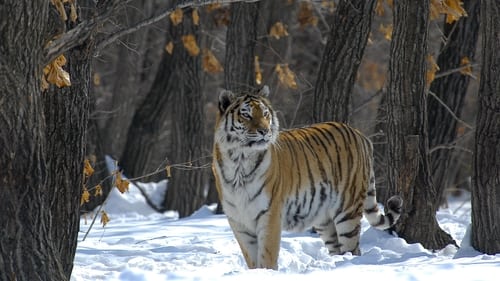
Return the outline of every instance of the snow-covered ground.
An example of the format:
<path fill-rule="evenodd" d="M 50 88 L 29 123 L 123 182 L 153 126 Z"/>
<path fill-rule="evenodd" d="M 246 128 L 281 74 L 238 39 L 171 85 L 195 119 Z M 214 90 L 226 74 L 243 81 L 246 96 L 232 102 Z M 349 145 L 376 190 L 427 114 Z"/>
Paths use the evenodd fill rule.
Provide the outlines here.
<path fill-rule="evenodd" d="M 128 193 L 120 194 L 115 188 L 104 208 L 110 217 L 110 222 L 103 228 L 97 221 L 84 241 L 81 241 L 89 228 L 91 220 L 82 218 L 79 241 L 71 281 L 96 280 L 121 280 L 125 281 L 160 280 L 260 280 L 286 281 L 295 280 L 313 280 L 318 277 L 327 280 L 359 280 L 363 278 L 404 281 L 429 280 L 500 280 L 500 254 L 492 256 L 476 252 L 469 245 L 470 204 L 467 197 L 451 200 L 449 208 L 440 210 L 437 217 L 442 228 L 453 236 L 461 247 L 458 251 L 452 245 L 438 252 L 428 251 L 419 244 L 408 244 L 403 240 L 369 227 L 367 221 L 363 219 L 361 242 L 362 256 L 330 256 L 317 235 L 309 233 L 283 233 L 278 271 L 258 269 L 248 270 L 224 215 L 213 215 L 210 207 L 205 206 L 188 218 L 178 219 L 175 213 L 158 214 L 148 207 L 138 189 L 131 185 Z M 164 192 L 165 182 L 144 186 L 151 194 Z"/>

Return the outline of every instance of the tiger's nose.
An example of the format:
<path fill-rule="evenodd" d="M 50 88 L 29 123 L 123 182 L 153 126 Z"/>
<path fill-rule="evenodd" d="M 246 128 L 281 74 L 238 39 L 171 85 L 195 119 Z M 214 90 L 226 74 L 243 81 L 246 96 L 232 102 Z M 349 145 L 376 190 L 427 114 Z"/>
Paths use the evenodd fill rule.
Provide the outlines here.
<path fill-rule="evenodd" d="M 264 136 L 268 134 L 269 130 L 270 129 L 264 128 L 259 128 L 261 129 L 257 129 L 257 131 L 260 135 Z"/>

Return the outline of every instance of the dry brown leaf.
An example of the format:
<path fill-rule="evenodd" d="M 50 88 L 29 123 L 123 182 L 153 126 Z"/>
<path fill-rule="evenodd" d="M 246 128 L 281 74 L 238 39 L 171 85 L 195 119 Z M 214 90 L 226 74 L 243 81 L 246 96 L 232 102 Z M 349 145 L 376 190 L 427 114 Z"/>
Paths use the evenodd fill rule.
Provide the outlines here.
<path fill-rule="evenodd" d="M 174 45 L 172 41 L 171 41 L 167 43 L 165 47 L 166 52 L 171 55 L 173 53 Z"/>
<path fill-rule="evenodd" d="M 102 187 L 99 183 L 95 188 L 94 195 L 95 197 L 100 196 L 104 195 L 103 194 Z"/>
<path fill-rule="evenodd" d="M 275 70 L 278 75 L 279 81 L 284 85 L 289 88 L 293 89 L 297 89 L 297 85 L 296 81 L 295 74 L 289 69 L 288 64 L 277 64 L 275 68 Z"/>
<path fill-rule="evenodd" d="M 118 190 L 122 193 L 124 193 L 128 191 L 130 182 L 127 180 L 122 179 L 121 173 L 118 171 L 116 171 L 115 174 L 116 178 L 115 180 L 115 184 Z"/>
<path fill-rule="evenodd" d="M 59 14 L 62 20 L 65 21 L 68 19 L 64 6 L 64 1 L 62 0 L 51 0 L 51 2 L 55 7 Z"/>
<path fill-rule="evenodd" d="M 329 13 L 333 13 L 334 11 L 335 5 L 334 1 L 330 0 L 322 0 L 321 5 L 322 8 L 328 10 Z"/>
<path fill-rule="evenodd" d="M 171 178 L 171 166 L 169 165 L 168 164 L 165 168 L 166 174 L 168 178 Z"/>
<path fill-rule="evenodd" d="M 169 16 L 170 19 L 173 25 L 175 26 L 181 23 L 183 19 L 183 10 L 180 8 L 176 8 Z"/>
<path fill-rule="evenodd" d="M 255 76 L 255 81 L 257 85 L 261 85 L 262 81 L 262 71 L 260 67 L 259 58 L 258 56 L 255 56 L 254 60 Z"/>
<path fill-rule="evenodd" d="M 299 9 L 298 15 L 297 15 L 300 26 L 302 28 L 306 27 L 308 25 L 316 26 L 318 22 L 318 18 L 313 14 L 313 8 L 311 3 L 309 2 L 301 2 Z"/>
<path fill-rule="evenodd" d="M 51 0 L 51 2 L 56 8 L 60 16 L 63 21 L 67 21 L 68 17 L 64 6 L 64 3 L 69 3 L 70 7 L 70 18 L 72 22 L 76 22 L 77 18 L 77 14 L 76 9 L 75 0 Z"/>
<path fill-rule="evenodd" d="M 87 188 L 87 187 L 84 186 L 83 189 L 83 193 L 82 191 L 80 206 L 84 204 L 84 203 L 88 203 L 90 199 L 90 194 Z"/>
<path fill-rule="evenodd" d="M 63 0 L 65 1 L 69 3 L 70 3 L 70 18 L 73 23 L 75 23 L 78 17 L 77 15 L 75 1 L 77 0 Z"/>
<path fill-rule="evenodd" d="M 84 162 L 84 170 L 83 172 L 85 177 L 90 177 L 94 172 L 94 171 L 93 167 L 92 167 L 89 159 L 85 159 Z"/>
<path fill-rule="evenodd" d="M 458 20 L 462 17 L 467 16 L 467 14 L 465 10 L 462 6 L 463 6 L 463 2 L 460 0 L 445 0 L 444 3 L 446 7 L 446 23 L 453 23 L 453 22 Z"/>
<path fill-rule="evenodd" d="M 389 41 L 391 41 L 392 37 L 393 28 L 393 24 L 390 24 L 386 26 L 385 25 L 381 23 L 379 29 L 379 31 L 383 34 L 385 39 Z"/>
<path fill-rule="evenodd" d="M 206 9 L 208 13 L 209 13 L 222 7 L 223 6 L 219 3 L 214 3 L 206 5 Z"/>
<path fill-rule="evenodd" d="M 442 10 L 443 12 L 443 7 L 442 0 L 431 0 L 430 5 L 430 20 L 434 20 L 440 17 Z"/>
<path fill-rule="evenodd" d="M 209 50 L 205 48 L 203 50 L 202 67 L 205 72 L 212 74 L 218 73 L 223 71 L 223 67 L 222 66 L 213 53 Z"/>
<path fill-rule="evenodd" d="M 110 220 L 106 212 L 104 211 L 105 210 L 101 211 L 101 222 L 103 227 L 105 227 L 105 226 Z"/>
<path fill-rule="evenodd" d="M 193 24 L 197 26 L 198 24 L 199 26 L 200 17 L 199 19 L 199 14 L 197 9 L 193 9 L 192 14 L 192 16 Z"/>
<path fill-rule="evenodd" d="M 460 71 L 461 74 L 466 75 L 473 76 L 471 64 L 470 59 L 466 56 L 462 58 L 460 62 L 460 66 L 464 66 L 463 67 Z"/>
<path fill-rule="evenodd" d="M 217 27 L 222 26 L 227 26 L 230 24 L 231 20 L 230 13 L 230 9 L 227 7 L 223 7 L 216 10 L 213 16 L 213 18 Z"/>
<path fill-rule="evenodd" d="M 182 41 L 185 48 L 191 56 L 197 56 L 200 52 L 200 50 L 196 42 L 196 39 L 194 35 L 190 34 L 183 36 L 182 37 Z"/>
<path fill-rule="evenodd" d="M 101 83 L 101 79 L 100 74 L 96 72 L 95 74 L 94 72 L 93 78 L 93 82 L 95 86 L 99 86 Z"/>
<path fill-rule="evenodd" d="M 71 83 L 69 73 L 64 70 L 62 66 L 66 64 L 66 59 L 64 55 L 60 55 L 60 56 L 46 66 L 43 70 L 46 82 L 53 84 L 60 88 L 67 86 L 71 86 Z M 43 86 L 43 79 L 42 81 L 42 88 Z"/>
<path fill-rule="evenodd" d="M 439 18 L 440 15 L 443 14 L 446 16 L 446 23 L 450 24 L 458 20 L 463 17 L 468 15 L 463 7 L 463 1 L 459 0 L 431 0 L 430 11 L 430 19 L 433 20 Z"/>
<path fill-rule="evenodd" d="M 278 21 L 272 26 L 270 30 L 269 35 L 274 37 L 276 39 L 280 39 L 281 37 L 285 37 L 289 35 L 286 28 L 282 22 Z"/>
<path fill-rule="evenodd" d="M 50 85 L 47 81 L 44 74 L 43 76 L 42 74 L 41 85 L 41 89 L 44 91 L 48 89 Z"/>
<path fill-rule="evenodd" d="M 383 2 L 385 0 L 377 0 L 375 10 L 376 15 L 381 16 L 383 16 L 385 14 L 385 10 Z"/>
<path fill-rule="evenodd" d="M 428 55 L 427 58 L 427 63 L 426 80 L 427 86 L 429 86 L 435 78 L 435 76 L 436 72 L 440 69 L 432 55 Z"/>

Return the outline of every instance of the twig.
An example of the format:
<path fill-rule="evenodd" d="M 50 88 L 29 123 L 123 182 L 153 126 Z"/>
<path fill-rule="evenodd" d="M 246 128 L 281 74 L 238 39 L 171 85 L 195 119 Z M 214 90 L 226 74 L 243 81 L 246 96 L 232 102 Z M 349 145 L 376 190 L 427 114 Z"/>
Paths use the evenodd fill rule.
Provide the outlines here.
<path fill-rule="evenodd" d="M 94 216 L 94 217 L 82 240 L 82 242 L 86 240 L 86 238 L 90 232 L 93 227 L 98 216 L 101 212 L 103 207 L 106 203 L 109 197 L 108 195 L 105 200 L 103 202 L 99 207 L 99 208 Z M 114 187 L 114 182 L 113 185 Z"/>
<path fill-rule="evenodd" d="M 435 79 L 443 77 L 454 73 L 459 72 L 470 67 L 473 67 L 480 66 L 480 64 L 468 64 L 452 69 L 438 73 L 435 75 Z M 478 78 L 471 74 L 469 76 L 475 80 Z"/>
<path fill-rule="evenodd" d="M 154 203 L 146 192 L 136 181 L 132 181 L 132 182 L 137 188 L 145 199 L 147 204 L 157 212 L 162 213 L 166 211 L 168 209 L 164 207 L 159 207 Z"/>
<path fill-rule="evenodd" d="M 467 148 L 455 145 L 439 145 L 437 146 L 436 146 L 431 149 L 430 149 L 428 154 L 430 154 L 436 151 L 436 150 L 443 149 L 454 149 L 461 150 L 467 152 L 471 154 L 474 152 Z"/>
<path fill-rule="evenodd" d="M 43 63 L 47 64 L 63 53 L 71 49 L 84 43 L 92 34 L 96 28 L 110 18 L 116 10 L 131 1 L 109 0 L 109 8 L 104 8 L 102 13 L 92 19 L 83 21 L 74 28 L 63 34 L 58 38 L 48 44 L 44 51 L 45 53 Z M 227 4 L 239 2 L 257 2 L 261 0 L 194 0 L 190 1 L 186 1 L 157 15 L 139 22 L 132 26 L 111 32 L 110 36 L 97 43 L 94 50 L 97 52 L 124 35 L 130 34 L 159 21 L 166 17 L 177 8 L 196 7 L 216 3 L 223 4 Z"/>
<path fill-rule="evenodd" d="M 466 127 L 469 129 L 473 129 L 473 127 L 468 124 L 464 121 L 462 120 L 448 107 L 436 94 L 429 90 L 428 93 L 438 101 L 441 105 L 445 107 L 450 114 L 451 114 L 454 119 L 461 123 Z"/>
<path fill-rule="evenodd" d="M 172 8 L 166 10 L 157 15 L 139 22 L 134 25 L 130 27 L 125 28 L 112 32 L 110 36 L 102 40 L 97 44 L 96 48 L 97 52 L 98 52 L 116 40 L 121 37 L 135 32 L 143 28 L 162 20 L 168 16 L 174 11 L 179 8 L 183 9 L 187 7 L 197 7 L 204 6 L 210 4 L 216 3 L 221 4 L 229 4 L 239 2 L 257 2 L 261 0 L 194 0 L 192 1 L 186 1 Z"/>
<path fill-rule="evenodd" d="M 111 0 L 104 3 L 105 7 L 100 8 L 105 11 L 91 19 L 83 21 L 74 28 L 64 33 L 59 37 L 48 44 L 45 49 L 43 63 L 45 65 L 52 61 L 60 55 L 69 50 L 84 43 L 91 35 L 97 27 L 110 17 L 116 10 L 131 1 L 129 0 L 125 1 L 115 0 Z"/>

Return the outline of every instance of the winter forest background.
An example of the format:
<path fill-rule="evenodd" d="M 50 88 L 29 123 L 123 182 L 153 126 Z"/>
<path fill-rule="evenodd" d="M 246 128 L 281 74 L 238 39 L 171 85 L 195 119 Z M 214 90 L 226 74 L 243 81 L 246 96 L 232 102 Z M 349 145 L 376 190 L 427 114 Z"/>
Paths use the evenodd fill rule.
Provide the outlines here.
<path fill-rule="evenodd" d="M 95 212 L 113 187 L 125 192 L 130 182 L 159 181 L 168 178 L 168 189 L 163 198 L 151 198 L 142 190 L 151 206 L 159 212 L 174 210 L 182 217 L 189 216 L 203 205 L 217 202 L 210 166 L 213 129 L 219 91 L 224 88 L 239 92 L 269 84 L 272 103 L 278 112 L 282 129 L 328 120 L 346 121 L 369 136 L 375 144 L 379 201 L 384 202 L 387 195 L 398 193 L 405 199 L 404 213 L 395 230 L 408 242 L 418 242 L 428 249 L 439 249 L 456 242 L 436 223 L 435 214 L 448 195 L 465 189 L 472 193 L 472 244 L 478 251 L 491 254 L 500 252 L 500 145 L 500 17 L 500 2 L 496 0 L 461 0 L 399 1 L 369 0 L 305 1 L 293 0 L 229 1 L 144 1 L 90 0 L 12 1 L 1 2 L 0 31 L 0 185 L 0 220 L 4 226 L 0 235 L 0 280 L 67 280 L 71 276 L 81 215 L 92 211 L 104 224 L 108 219 L 105 209 Z M 117 161 L 120 170 L 107 170 L 105 162 L 106 155 Z"/>

